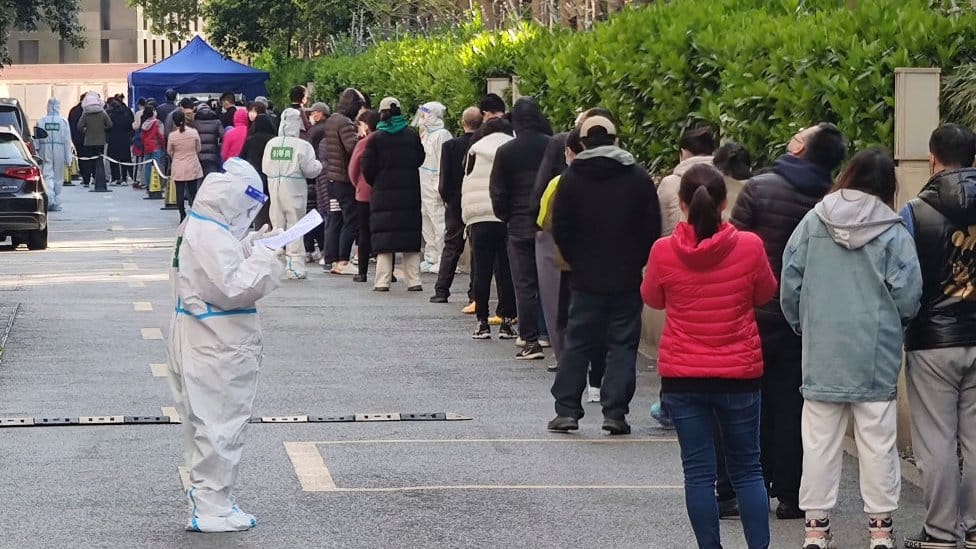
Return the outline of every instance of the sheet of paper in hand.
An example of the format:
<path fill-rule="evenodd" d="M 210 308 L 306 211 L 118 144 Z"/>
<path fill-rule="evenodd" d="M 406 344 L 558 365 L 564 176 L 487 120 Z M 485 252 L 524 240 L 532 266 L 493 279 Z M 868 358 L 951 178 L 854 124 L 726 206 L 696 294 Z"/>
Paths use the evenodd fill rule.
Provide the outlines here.
<path fill-rule="evenodd" d="M 323 219 L 317 210 L 313 209 L 301 219 L 297 223 L 280 234 L 276 236 L 263 239 L 254 242 L 255 245 L 260 244 L 272 249 L 276 249 L 284 247 L 288 244 L 303 237 L 306 234 L 322 223 Z"/>

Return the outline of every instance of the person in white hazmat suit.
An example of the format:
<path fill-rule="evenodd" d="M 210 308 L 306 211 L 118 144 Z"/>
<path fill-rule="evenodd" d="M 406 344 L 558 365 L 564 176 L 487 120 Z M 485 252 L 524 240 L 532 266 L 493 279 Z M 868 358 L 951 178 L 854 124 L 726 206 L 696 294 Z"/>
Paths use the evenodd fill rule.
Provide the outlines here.
<path fill-rule="evenodd" d="M 303 128 L 301 115 L 297 109 L 287 108 L 281 114 L 279 136 L 268 141 L 264 150 L 262 169 L 267 177 L 271 201 L 270 212 L 271 222 L 275 228 L 287 229 L 294 225 L 306 214 L 308 190 L 306 180 L 316 178 L 322 167 L 311 144 L 306 140 L 299 138 L 299 133 Z M 286 275 L 288 279 L 301 280 L 306 278 L 306 265 L 304 239 L 298 239 L 287 246 L 286 251 L 287 262 Z"/>
<path fill-rule="evenodd" d="M 190 486 L 187 493 L 190 515 L 185 529 L 200 532 L 244 531 L 256 525 L 254 517 L 241 511 L 235 503 L 234 488 L 242 455 L 245 428 L 251 417 L 262 353 L 262 335 L 255 303 L 279 286 L 283 268 L 278 251 L 252 243 L 265 236 L 266 226 L 256 233 L 248 230 L 267 198 L 260 190 L 263 182 L 252 166 L 240 158 L 229 159 L 224 165 L 226 172 L 209 174 L 197 194 L 186 221 L 179 228 L 170 274 L 175 310 L 169 329 L 167 350 L 170 384 L 182 422 L 184 459 L 189 472 Z"/>
<path fill-rule="evenodd" d="M 427 102 L 418 109 L 416 120 L 425 153 L 424 164 L 419 168 L 421 185 L 422 234 L 425 244 L 423 260 L 420 271 L 428 273 L 437 273 L 443 249 L 446 228 L 445 205 L 439 193 L 440 161 L 443 144 L 454 137 L 445 127 L 443 119 L 447 108 L 439 102 Z"/>
<path fill-rule="evenodd" d="M 38 120 L 37 126 L 47 132 L 48 137 L 36 140 L 38 155 L 43 159 L 42 168 L 43 177 L 48 193 L 49 203 L 48 207 L 49 211 L 61 211 L 60 196 L 63 186 L 66 168 L 71 163 L 72 153 L 72 147 L 70 126 L 67 120 L 60 115 L 60 103 L 57 98 L 53 97 L 47 101 L 47 115 Z"/>

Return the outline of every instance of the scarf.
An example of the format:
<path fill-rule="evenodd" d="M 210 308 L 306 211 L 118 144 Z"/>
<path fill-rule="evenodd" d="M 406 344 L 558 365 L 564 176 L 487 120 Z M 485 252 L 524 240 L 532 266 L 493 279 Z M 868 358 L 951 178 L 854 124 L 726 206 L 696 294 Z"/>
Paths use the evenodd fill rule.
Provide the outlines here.
<path fill-rule="evenodd" d="M 377 130 L 390 134 L 398 133 L 404 130 L 408 125 L 407 120 L 401 115 L 396 115 L 387 120 L 379 122 L 377 126 Z"/>

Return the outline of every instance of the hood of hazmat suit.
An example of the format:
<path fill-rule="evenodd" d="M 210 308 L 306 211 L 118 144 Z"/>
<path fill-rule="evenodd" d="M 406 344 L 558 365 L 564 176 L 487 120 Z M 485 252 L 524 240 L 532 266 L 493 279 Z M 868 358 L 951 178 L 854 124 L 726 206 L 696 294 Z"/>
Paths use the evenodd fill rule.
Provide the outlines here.
<path fill-rule="evenodd" d="M 267 197 L 260 191 L 261 181 L 256 171 L 245 161 L 234 157 L 224 164 L 225 173 L 212 173 L 203 181 L 187 220 L 179 227 L 170 276 L 176 304 L 169 331 L 168 352 L 169 379 L 183 427 L 184 458 L 190 475 L 188 530 L 214 532 L 245 530 L 255 525 L 255 519 L 238 508 L 233 494 L 243 448 L 245 428 L 251 417 L 262 350 L 262 335 L 255 303 L 278 287 L 283 268 L 274 251 L 257 244 L 249 257 L 245 257 L 241 242 Z"/>

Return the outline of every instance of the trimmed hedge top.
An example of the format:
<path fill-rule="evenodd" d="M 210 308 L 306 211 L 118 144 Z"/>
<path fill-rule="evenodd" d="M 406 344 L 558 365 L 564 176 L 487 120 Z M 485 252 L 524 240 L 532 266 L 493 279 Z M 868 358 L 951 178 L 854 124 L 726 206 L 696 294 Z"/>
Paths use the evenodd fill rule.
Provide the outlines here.
<path fill-rule="evenodd" d="M 960 64 L 976 60 L 976 14 L 969 11 L 952 17 L 927 0 L 859 0 L 852 10 L 844 0 L 676 0 L 624 11 L 587 32 L 552 31 L 525 23 L 504 31 L 486 32 L 471 24 L 435 38 L 416 37 L 379 43 L 358 56 L 328 56 L 311 61 L 265 60 L 264 67 L 272 72 L 272 93 L 280 93 L 296 82 L 315 81 L 317 96 L 333 103 L 341 90 L 351 85 L 374 97 L 393 94 L 410 107 L 435 99 L 447 105 L 452 119 L 483 95 L 485 77 L 517 75 L 521 94 L 536 96 L 556 127 L 569 127 L 579 110 L 596 105 L 607 107 L 619 118 L 623 142 L 653 171 L 666 171 L 677 162 L 677 138 L 687 126 L 705 121 L 720 129 L 723 138 L 742 142 L 762 166 L 782 152 L 789 137 L 800 128 L 822 121 L 835 122 L 849 138 L 853 150 L 877 143 L 892 147 L 895 67 L 940 67 L 945 74 Z"/>

